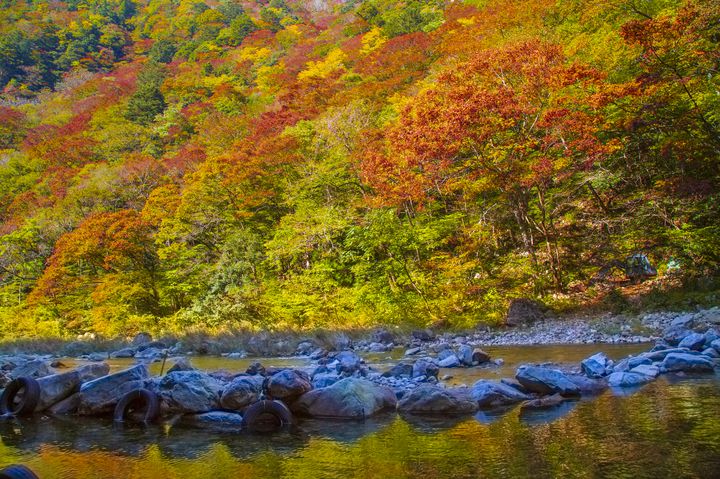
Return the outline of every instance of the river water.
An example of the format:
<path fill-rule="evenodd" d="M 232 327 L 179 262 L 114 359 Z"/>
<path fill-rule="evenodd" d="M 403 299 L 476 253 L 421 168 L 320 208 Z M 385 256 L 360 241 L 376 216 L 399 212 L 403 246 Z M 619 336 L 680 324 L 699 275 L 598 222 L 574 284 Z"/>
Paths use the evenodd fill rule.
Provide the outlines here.
<path fill-rule="evenodd" d="M 119 429 L 108 420 L 88 418 L 34 418 L 0 422 L 0 467 L 13 463 L 25 463 L 43 479 L 68 478 L 328 478 L 710 478 L 720 477 L 720 376 L 667 376 L 634 392 L 608 392 L 594 399 L 570 402 L 555 410 L 522 414 L 518 407 L 502 411 L 487 411 L 461 418 L 402 417 L 388 413 L 363 422 L 301 420 L 296 430 L 266 435 L 201 430 L 167 424 Z M 525 362 L 575 363 L 601 349 L 616 359 L 648 348 L 642 345 L 619 346 L 572 346 L 500 347 L 489 349 L 493 356 L 505 359 L 503 367 L 441 371 L 455 376 L 450 382 L 470 384 L 477 379 L 511 376 L 518 365 Z M 250 361 L 219 358 L 195 358 L 193 364 L 203 369 L 243 370 Z M 295 359 L 267 359 L 265 365 L 311 366 L 307 362 Z M 367 360 L 381 369 L 394 362 L 388 355 L 372 355 Z M 128 366 L 128 362 L 116 361 L 113 368 Z M 159 373 L 159 363 L 152 368 Z"/>

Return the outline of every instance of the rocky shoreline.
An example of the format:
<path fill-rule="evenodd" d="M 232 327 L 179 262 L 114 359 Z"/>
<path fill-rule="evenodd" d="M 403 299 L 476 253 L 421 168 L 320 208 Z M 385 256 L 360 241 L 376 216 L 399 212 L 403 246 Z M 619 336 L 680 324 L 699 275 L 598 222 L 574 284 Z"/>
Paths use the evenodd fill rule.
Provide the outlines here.
<path fill-rule="evenodd" d="M 110 354 L 115 357 L 134 357 L 139 364 L 111 375 L 109 365 L 100 359 L 70 371 L 63 371 L 61 363 L 55 359 L 26 356 L 0 356 L 0 386 L 5 388 L 0 399 L 0 411 L 6 420 L 18 415 L 112 415 L 117 420 L 139 420 L 131 415 L 142 411 L 142 421 L 169 420 L 195 427 L 251 429 L 257 417 L 270 415 L 278 419 L 277 424 L 294 423 L 293 416 L 326 418 L 363 419 L 386 410 L 412 415 L 462 416 L 483 409 L 519 405 L 524 410 L 554 408 L 580 397 L 597 395 L 609 388 L 632 389 L 652 381 L 663 374 L 712 374 L 720 364 L 720 334 L 716 326 L 720 311 L 715 308 L 693 313 L 668 313 L 647 315 L 640 320 L 649 328 L 662 328 L 655 345 L 646 352 L 614 362 L 601 352 L 588 357 L 578 365 L 561 369 L 541 364 L 522 364 L 513 377 L 497 381 L 479 380 L 471 386 L 453 387 L 438 377 L 442 368 L 478 368 L 499 362 L 477 346 L 488 343 L 488 332 L 469 335 L 435 335 L 430 331 L 416 331 L 406 344 L 403 358 L 384 372 L 369 366 L 358 352 L 396 347 L 391 332 L 379 330 L 365 343 L 347 344 L 342 351 L 326 351 L 307 341 L 298 344 L 298 351 L 311 361 L 311 370 L 265 367 L 258 361 L 242 372 L 217 371 L 207 372 L 195 369 L 187 358 L 177 357 L 164 376 L 150 377 L 147 364 L 166 356 L 168 348 L 146 336 L 131 350 Z M 543 337 L 556 326 L 546 323 L 524 338 Z M 597 332 L 588 332 L 591 336 L 581 336 L 575 341 L 597 340 Z M 619 336 L 631 343 L 637 339 L 633 334 Z M 498 341 L 507 340 L 508 335 L 496 337 Z"/>

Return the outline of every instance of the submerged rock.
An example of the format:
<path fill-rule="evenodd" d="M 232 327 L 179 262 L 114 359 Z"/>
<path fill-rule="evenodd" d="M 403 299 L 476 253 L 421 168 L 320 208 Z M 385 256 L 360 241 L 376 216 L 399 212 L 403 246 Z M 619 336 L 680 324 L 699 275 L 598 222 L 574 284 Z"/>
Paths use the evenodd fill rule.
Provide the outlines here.
<path fill-rule="evenodd" d="M 556 393 L 550 396 L 545 397 L 532 400 L 526 402 L 521 405 L 521 410 L 535 410 L 553 408 L 563 403 L 566 399 L 561 395 Z"/>
<path fill-rule="evenodd" d="M 647 375 L 634 372 L 613 372 L 608 378 L 608 384 L 612 387 L 636 387 L 653 381 L 655 378 Z"/>
<path fill-rule="evenodd" d="M 598 378 L 606 376 L 611 371 L 609 371 L 612 367 L 612 363 L 604 353 L 600 352 L 587 358 L 581 362 L 582 371 L 590 378 Z"/>

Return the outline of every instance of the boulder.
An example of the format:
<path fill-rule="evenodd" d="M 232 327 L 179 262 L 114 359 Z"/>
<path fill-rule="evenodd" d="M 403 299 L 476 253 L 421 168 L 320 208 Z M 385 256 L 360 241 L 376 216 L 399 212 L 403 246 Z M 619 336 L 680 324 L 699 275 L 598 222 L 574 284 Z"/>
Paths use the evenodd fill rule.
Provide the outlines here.
<path fill-rule="evenodd" d="M 383 374 L 384 377 L 390 377 L 399 378 L 404 377 L 411 378 L 413 375 L 413 365 L 404 363 L 399 363 Z"/>
<path fill-rule="evenodd" d="M 690 350 L 683 348 L 684 349 L 676 348 L 667 349 L 658 351 L 650 352 L 642 354 L 642 356 L 648 359 L 652 362 L 663 361 L 667 355 L 674 353 L 692 354 Z"/>
<path fill-rule="evenodd" d="M 160 360 L 166 355 L 166 351 L 152 347 L 148 347 L 148 348 L 140 350 L 134 355 L 135 359 L 150 361 Z"/>
<path fill-rule="evenodd" d="M 682 326 L 672 326 L 665 330 L 663 334 L 663 340 L 672 346 L 677 346 L 684 339 L 689 335 L 694 333 L 690 330 Z"/>
<path fill-rule="evenodd" d="M 392 348 L 389 348 L 384 344 L 376 342 L 372 342 L 368 347 L 368 351 L 371 352 L 385 352 Z"/>
<path fill-rule="evenodd" d="M 262 387 L 264 379 L 262 376 L 238 376 L 223 389 L 220 399 L 220 404 L 222 408 L 234 410 L 241 410 L 245 407 L 259 400 L 262 392 Z"/>
<path fill-rule="evenodd" d="M 110 371 L 110 366 L 106 363 L 93 363 L 79 366 L 74 370 L 79 374 L 80 382 L 83 383 L 97 379 L 107 375 Z"/>
<path fill-rule="evenodd" d="M 39 378 L 53 374 L 53 371 L 47 362 L 42 360 L 32 360 L 19 365 L 10 371 L 9 376 L 13 379 L 21 377 L 26 377 Z"/>
<path fill-rule="evenodd" d="M 351 378 L 345 378 L 328 387 L 307 392 L 292 404 L 292 411 L 298 414 L 314 417 L 343 418 L 355 418 L 362 419 L 370 416 L 384 409 L 393 409 L 396 405 L 396 396 L 390 388 L 379 386 L 365 379 Z"/>
<path fill-rule="evenodd" d="M 709 357 L 710 358 L 717 359 L 715 358 L 720 358 L 720 353 L 715 349 L 711 347 L 708 348 L 702 351 L 702 354 Z"/>
<path fill-rule="evenodd" d="M 146 332 L 141 332 L 137 334 L 136 334 L 132 341 L 132 345 L 136 347 L 145 345 L 150 343 L 154 340 L 153 339 L 151 334 Z"/>
<path fill-rule="evenodd" d="M 607 381 L 603 378 L 589 378 L 584 375 L 567 374 L 568 379 L 576 385 L 580 391 L 580 395 L 598 395 L 605 391 L 608 387 Z"/>
<path fill-rule="evenodd" d="M 720 339 L 716 340 L 711 343 L 711 347 L 717 351 L 719 354 L 720 352 Z"/>
<path fill-rule="evenodd" d="M 662 367 L 667 371 L 703 372 L 714 372 L 714 362 L 707 357 L 700 355 L 696 355 L 684 353 L 671 353 L 666 356 L 662 363 Z"/>
<path fill-rule="evenodd" d="M 511 299 L 505 319 L 506 326 L 517 326 L 528 325 L 543 321 L 548 317 L 547 308 L 539 302 L 525 298 Z"/>
<path fill-rule="evenodd" d="M 182 371 L 190 371 L 197 370 L 191 364 L 189 360 L 186 358 L 181 357 L 176 360 L 173 365 L 169 368 L 167 372 L 168 374 L 173 372 Z"/>
<path fill-rule="evenodd" d="M 698 351 L 702 350 L 705 342 L 705 335 L 697 333 L 691 333 L 683 338 L 678 345 L 679 348 L 685 348 Z"/>
<path fill-rule="evenodd" d="M 162 400 L 162 410 L 171 413 L 193 413 L 206 412 L 217 408 L 219 404 L 220 394 L 223 388 L 222 383 L 209 375 L 198 371 L 177 371 L 168 374 L 160 381 L 158 391 Z"/>
<path fill-rule="evenodd" d="M 653 377 L 638 373 L 630 372 L 613 372 L 608 378 L 608 384 L 612 387 L 636 387 L 645 384 L 654 380 Z"/>
<path fill-rule="evenodd" d="M 413 348 L 407 349 L 404 354 L 404 356 L 410 356 L 415 355 L 421 352 L 423 348 L 419 347 L 415 347 Z"/>
<path fill-rule="evenodd" d="M 269 395 L 275 399 L 280 399 L 289 402 L 312 389 L 312 385 L 309 376 L 304 372 L 297 370 L 287 369 L 276 373 L 269 379 L 267 387 Z"/>
<path fill-rule="evenodd" d="M 580 389 L 560 370 L 534 366 L 521 366 L 516 373 L 516 378 L 524 387 L 530 391 L 545 395 L 550 394 L 559 393 L 566 396 L 575 396 L 580 394 Z"/>
<path fill-rule="evenodd" d="M 513 388 L 520 392 L 524 394 L 529 394 L 529 391 L 522 386 L 516 379 L 512 378 L 503 378 L 499 381 L 503 384 Z"/>
<path fill-rule="evenodd" d="M 471 387 L 471 398 L 476 401 L 479 407 L 491 407 L 503 405 L 512 404 L 523 401 L 529 400 L 530 396 L 526 395 L 515 388 L 501 382 L 485 380 L 479 380 Z"/>
<path fill-rule="evenodd" d="M 136 350 L 135 348 L 126 348 L 113 352 L 110 354 L 110 358 L 117 358 L 119 359 L 132 358 L 135 356 Z"/>
<path fill-rule="evenodd" d="M 482 364 L 488 362 L 491 358 L 489 354 L 483 350 L 479 348 L 474 348 L 472 355 L 472 360 L 473 364 Z"/>
<path fill-rule="evenodd" d="M 611 371 L 612 363 L 604 353 L 600 352 L 587 358 L 581 362 L 581 370 L 590 378 L 598 378 L 606 376 Z"/>
<path fill-rule="evenodd" d="M 465 388 L 447 389 L 434 385 L 423 385 L 405 394 L 398 404 L 398 411 L 411 414 L 444 415 L 456 415 L 471 414 L 478 410 L 478 402 L 472 398 L 469 390 Z"/>
<path fill-rule="evenodd" d="M 45 410 L 46 415 L 47 414 L 56 416 L 73 414 L 77 412 L 80 404 L 81 398 L 80 393 L 75 393 L 70 396 L 52 405 Z"/>
<path fill-rule="evenodd" d="M 40 387 L 40 397 L 35 410 L 37 412 L 43 411 L 54 404 L 68 397 L 79 390 L 81 383 L 80 376 L 76 370 L 63 373 L 46 376 L 37 380 Z"/>
<path fill-rule="evenodd" d="M 463 344 L 458 347 L 457 356 L 463 366 L 473 366 L 473 351 L 472 347 L 466 344 Z"/>
<path fill-rule="evenodd" d="M 437 361 L 441 361 L 451 356 L 456 356 L 456 355 L 454 351 L 447 343 L 443 343 L 442 348 L 437 350 Z"/>
<path fill-rule="evenodd" d="M 437 379 L 439 371 L 439 368 L 433 363 L 425 359 L 419 359 L 413 364 L 413 368 L 412 377 L 415 378 L 425 376 L 426 378 L 433 377 Z"/>
<path fill-rule="evenodd" d="M 656 378 L 660 373 L 659 367 L 651 365 L 642 364 L 635 367 L 628 372 L 633 373 L 642 374 L 648 376 L 652 378 Z"/>
<path fill-rule="evenodd" d="M 253 362 L 246 370 L 246 374 L 251 375 L 263 375 L 263 377 L 266 373 L 266 368 L 259 362 Z"/>
<path fill-rule="evenodd" d="M 339 373 L 353 374 L 355 371 L 359 370 L 363 362 L 361 358 L 357 354 L 352 351 L 342 351 L 336 355 L 334 359 L 339 362 L 336 367 L 338 372 Z"/>
<path fill-rule="evenodd" d="M 438 366 L 444 368 L 453 368 L 461 366 L 461 363 L 458 357 L 453 353 L 451 354 L 438 362 Z"/>
<path fill-rule="evenodd" d="M 310 340 L 304 340 L 299 343 L 296 348 L 295 354 L 301 356 L 307 356 L 311 354 L 316 348 L 315 344 Z"/>
<path fill-rule="evenodd" d="M 78 409 L 78 413 L 82 415 L 94 415 L 112 412 L 115 405 L 123 395 L 133 390 L 143 387 L 145 381 L 149 376 L 146 365 L 138 365 L 131 368 L 84 383 L 80 389 L 80 395 Z"/>

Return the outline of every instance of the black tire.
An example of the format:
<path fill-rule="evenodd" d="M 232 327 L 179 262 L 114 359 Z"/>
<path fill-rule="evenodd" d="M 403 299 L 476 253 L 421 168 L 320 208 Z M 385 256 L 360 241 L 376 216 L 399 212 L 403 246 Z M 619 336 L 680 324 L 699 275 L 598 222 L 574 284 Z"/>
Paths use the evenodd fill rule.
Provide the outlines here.
<path fill-rule="evenodd" d="M 139 413 L 140 411 L 142 419 L 138 422 L 147 423 L 152 422 L 158 418 L 160 410 L 159 398 L 157 394 L 147 389 L 136 389 L 124 395 L 117 404 L 114 411 L 114 422 L 124 422 L 132 420 L 136 420 L 130 412 Z"/>
<path fill-rule="evenodd" d="M 13 380 L 8 384 L 0 397 L 0 414 L 9 414 L 17 416 L 23 416 L 33 414 L 40 398 L 40 387 L 38 383 L 35 379 L 28 377 L 20 377 Z M 18 398 L 18 394 L 23 390 L 23 395 Z"/>
<path fill-rule="evenodd" d="M 279 401 L 267 400 L 262 400 L 251 405 L 245 410 L 242 422 L 243 428 L 253 432 L 272 432 L 292 425 L 294 421 L 292 414 L 285 404 Z"/>
<path fill-rule="evenodd" d="M 25 466 L 21 465 L 11 465 L 1 470 L 0 471 L 0 479 L 39 479 L 37 475 L 31 470 Z"/>

